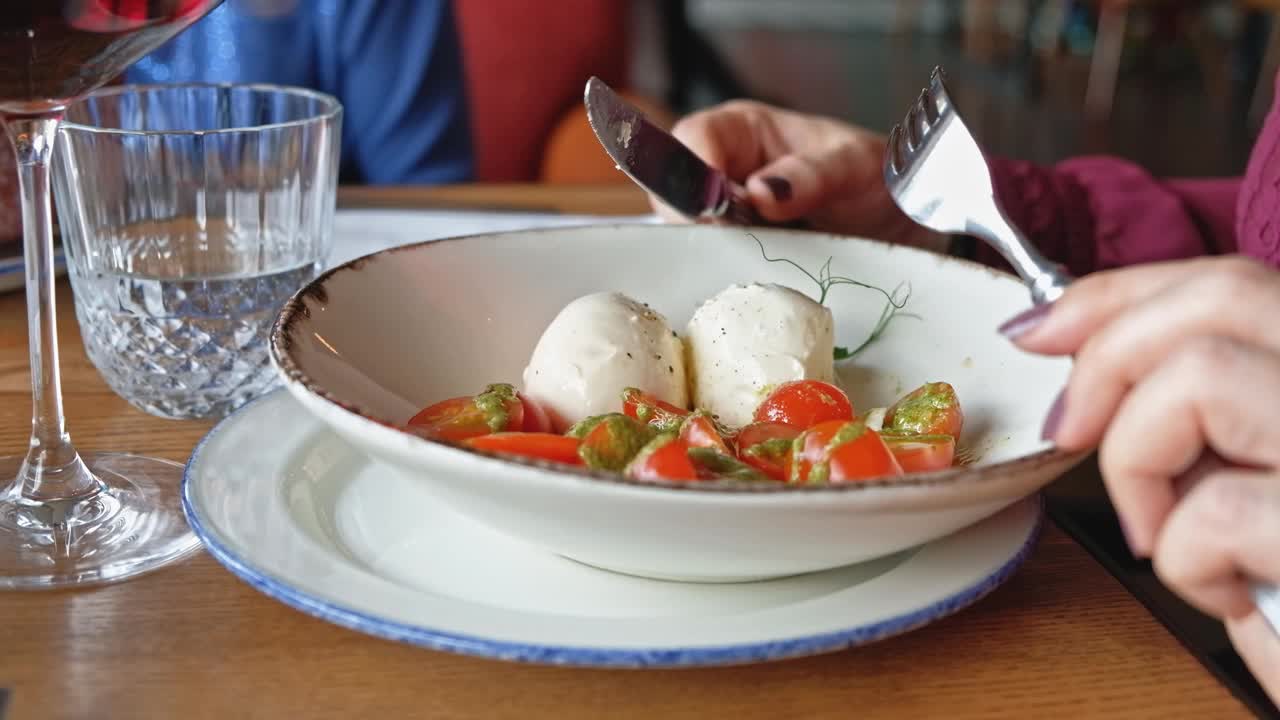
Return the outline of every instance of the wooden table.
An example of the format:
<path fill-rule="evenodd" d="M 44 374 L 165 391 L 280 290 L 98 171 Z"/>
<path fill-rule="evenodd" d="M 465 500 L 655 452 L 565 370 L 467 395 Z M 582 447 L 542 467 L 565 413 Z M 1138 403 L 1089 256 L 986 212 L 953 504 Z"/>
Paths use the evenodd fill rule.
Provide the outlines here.
<path fill-rule="evenodd" d="M 364 636 L 303 615 L 250 589 L 203 553 L 151 575 L 100 589 L 53 593 L 0 593 L 0 689 L 9 688 L 8 718 L 338 717 L 529 718 L 846 718 L 1247 717 L 1246 710 L 1081 548 L 1055 527 L 1048 528 L 1032 558 L 1006 585 L 972 608 L 921 630 L 860 649 L 812 658 L 748 667 L 669 671 L 602 671 L 515 665 L 422 650 Z M 209 424 L 158 420 L 133 409 L 107 389 L 83 353 L 68 289 L 60 293 L 62 362 L 70 428 L 81 449 L 132 450 L 183 462 Z M 644 199 L 629 188 L 489 187 L 343 191 L 344 204 L 497 207 L 609 214 L 642 212 Z M 7 454 L 25 446 L 29 426 L 28 363 L 22 294 L 0 295 L 0 446 Z"/>

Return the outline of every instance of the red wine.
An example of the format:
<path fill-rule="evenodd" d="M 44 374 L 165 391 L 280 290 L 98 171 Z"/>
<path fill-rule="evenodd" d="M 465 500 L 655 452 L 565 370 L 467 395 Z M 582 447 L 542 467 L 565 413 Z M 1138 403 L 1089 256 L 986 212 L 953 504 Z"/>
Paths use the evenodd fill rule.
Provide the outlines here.
<path fill-rule="evenodd" d="M 34 113 L 58 107 L 110 81 L 136 61 L 212 10 L 223 0 L 4 0 L 0 15 L 0 112 Z"/>

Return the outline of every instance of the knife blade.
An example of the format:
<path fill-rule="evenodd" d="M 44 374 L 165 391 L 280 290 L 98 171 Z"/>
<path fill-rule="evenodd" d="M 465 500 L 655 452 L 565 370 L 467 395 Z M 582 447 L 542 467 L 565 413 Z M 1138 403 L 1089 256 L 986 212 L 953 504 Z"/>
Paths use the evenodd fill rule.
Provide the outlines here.
<path fill-rule="evenodd" d="M 660 199 L 676 211 L 693 220 L 720 220 L 741 225 L 768 225 L 754 209 L 744 188 L 704 162 L 686 146 L 651 121 L 639 110 L 621 97 L 599 78 L 592 76 L 586 84 L 584 99 L 589 123 L 595 135 L 618 168 L 640 187 Z"/>

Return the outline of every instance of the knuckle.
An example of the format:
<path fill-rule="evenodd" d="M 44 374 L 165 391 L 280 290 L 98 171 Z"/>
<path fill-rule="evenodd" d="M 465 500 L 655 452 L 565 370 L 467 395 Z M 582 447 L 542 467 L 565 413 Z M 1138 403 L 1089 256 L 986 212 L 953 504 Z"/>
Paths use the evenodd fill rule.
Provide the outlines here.
<path fill-rule="evenodd" d="M 1195 291 L 1201 298 L 1209 300 L 1208 304 L 1216 308 L 1237 308 L 1246 303 L 1255 302 L 1272 288 L 1270 272 L 1258 262 L 1249 258 L 1234 256 L 1223 260 L 1212 271 L 1202 276 L 1196 283 Z"/>
<path fill-rule="evenodd" d="M 1129 385 L 1133 381 L 1128 376 L 1125 363 L 1133 356 L 1131 346 L 1121 338 L 1113 337 L 1114 333 L 1109 333 L 1105 330 L 1087 339 L 1076 355 L 1072 382 L 1084 388 L 1095 388 L 1105 385 Z"/>
<path fill-rule="evenodd" d="M 1191 507 L 1195 508 L 1196 514 L 1194 526 L 1202 533 L 1220 538 L 1238 534 L 1241 529 L 1250 527 L 1259 519 L 1258 514 L 1267 503 L 1252 483 L 1245 482 L 1242 478 L 1225 475 L 1215 475 L 1208 478 L 1192 490 Z"/>
<path fill-rule="evenodd" d="M 1186 340 L 1175 352 L 1172 359 L 1173 371 L 1186 380 L 1186 386 L 1198 389 L 1210 387 L 1203 381 L 1216 377 L 1231 377 L 1241 358 L 1241 348 L 1237 342 L 1226 337 L 1214 336 L 1199 336 Z"/>
<path fill-rule="evenodd" d="M 1265 276 L 1268 271 L 1266 265 L 1251 257 L 1240 255 L 1232 255 L 1221 260 L 1223 273 L 1246 282 L 1253 282 Z"/>
<path fill-rule="evenodd" d="M 751 99 L 736 98 L 724 102 L 713 108 L 713 110 L 718 109 L 727 112 L 731 112 L 746 115 L 753 115 L 763 112 L 767 106 L 763 103 L 759 101 Z"/>

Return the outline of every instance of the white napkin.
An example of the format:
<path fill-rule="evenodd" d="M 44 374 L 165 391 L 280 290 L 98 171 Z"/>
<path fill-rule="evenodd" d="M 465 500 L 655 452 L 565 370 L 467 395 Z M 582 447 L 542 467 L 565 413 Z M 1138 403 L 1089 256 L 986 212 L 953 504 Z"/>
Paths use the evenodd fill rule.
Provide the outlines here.
<path fill-rule="evenodd" d="M 380 250 L 411 243 L 470 234 L 553 226 L 569 226 L 589 224 L 655 223 L 660 221 L 655 215 L 625 216 L 602 216 L 482 211 L 361 209 L 336 211 L 333 249 L 328 263 L 331 267 Z"/>

